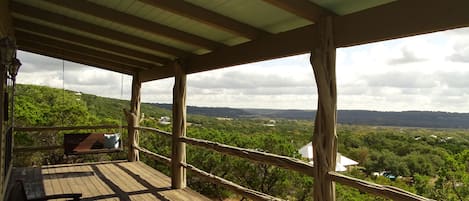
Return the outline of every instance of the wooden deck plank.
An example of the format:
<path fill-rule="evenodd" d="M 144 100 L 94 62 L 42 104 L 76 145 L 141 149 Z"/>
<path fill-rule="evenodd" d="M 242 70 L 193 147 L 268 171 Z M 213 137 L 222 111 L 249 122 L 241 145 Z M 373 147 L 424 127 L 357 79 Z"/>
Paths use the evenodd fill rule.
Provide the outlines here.
<path fill-rule="evenodd" d="M 46 196 L 47 195 L 49 195 L 53 193 L 53 190 L 52 183 L 50 179 L 43 179 L 43 184 Z M 49 170 L 47 169 L 42 169 L 41 172 L 43 175 L 47 175 L 49 172 Z"/>
<path fill-rule="evenodd" d="M 92 197 L 96 197 L 102 195 L 113 195 L 114 193 L 109 187 L 99 180 L 98 179 L 92 169 L 88 166 L 74 166 L 77 167 L 80 171 L 84 171 L 93 172 L 93 175 L 87 176 L 86 179 L 82 178 L 82 183 L 86 183 L 88 184 L 88 188 L 92 190 L 93 191 L 92 196 Z"/>
<path fill-rule="evenodd" d="M 176 190 L 170 188 L 170 181 L 169 177 L 141 162 L 128 162 L 117 161 L 113 162 L 95 163 L 47 166 L 40 168 L 15 168 L 10 181 L 22 180 L 29 185 L 31 189 L 28 193 L 28 198 L 39 197 L 38 196 L 68 193 L 83 193 L 82 199 L 87 200 L 113 200 L 164 201 L 171 201 L 175 200 L 180 201 L 209 201 L 211 200 L 188 188 Z"/>
<path fill-rule="evenodd" d="M 114 167 L 114 164 L 103 164 L 105 165 L 100 165 L 106 177 L 110 178 L 111 181 L 122 189 L 126 193 L 130 192 L 139 191 L 145 190 L 144 186 L 141 185 L 122 171 Z"/>

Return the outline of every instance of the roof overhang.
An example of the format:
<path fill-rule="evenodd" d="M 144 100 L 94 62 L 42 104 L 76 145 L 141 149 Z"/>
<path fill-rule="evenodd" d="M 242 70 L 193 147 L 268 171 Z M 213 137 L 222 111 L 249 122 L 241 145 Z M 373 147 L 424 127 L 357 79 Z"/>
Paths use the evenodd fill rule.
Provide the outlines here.
<path fill-rule="evenodd" d="M 13 21 L 13 27 L 19 49 L 127 74 L 139 74 L 143 81 L 173 77 L 171 63 L 176 60 L 182 63 L 187 73 L 194 73 L 237 65 L 306 53 L 311 51 L 318 42 L 316 22 L 326 16 L 333 16 L 335 47 L 344 47 L 469 26 L 469 16 L 467 12 L 469 1 L 463 0 L 403 0 L 399 1 L 381 0 L 374 1 L 320 0 L 294 0 L 290 1 L 276 0 L 209 1 L 197 0 L 180 1 L 146 0 L 112 1 L 11 0 L 9 4 Z"/>

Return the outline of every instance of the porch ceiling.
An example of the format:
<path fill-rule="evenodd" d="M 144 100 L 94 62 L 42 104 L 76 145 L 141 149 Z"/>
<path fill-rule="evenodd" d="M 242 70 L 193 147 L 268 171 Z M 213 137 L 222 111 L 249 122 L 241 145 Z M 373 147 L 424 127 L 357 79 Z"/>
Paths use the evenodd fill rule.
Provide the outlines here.
<path fill-rule="evenodd" d="M 385 0 L 355 0 L 238 0 L 234 1 L 194 0 L 179 1 L 169 0 L 99 0 L 77 1 L 49 0 L 10 0 L 10 6 L 17 43 L 20 50 L 31 52 L 128 74 L 140 73 L 143 82 L 173 76 L 170 62 L 177 59 L 181 60 L 188 74 L 241 64 L 306 53 L 314 47 L 316 30 L 315 24 L 321 16 L 334 16 L 336 47 L 343 47 L 396 38 L 460 27 L 469 26 L 468 0 L 403 0 L 399 1 Z"/>

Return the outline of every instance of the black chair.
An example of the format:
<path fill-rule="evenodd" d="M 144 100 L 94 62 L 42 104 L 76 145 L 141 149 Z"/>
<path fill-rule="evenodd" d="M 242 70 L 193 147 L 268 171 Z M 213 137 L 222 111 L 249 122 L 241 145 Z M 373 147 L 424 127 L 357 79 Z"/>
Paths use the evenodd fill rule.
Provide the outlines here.
<path fill-rule="evenodd" d="M 23 182 L 21 180 L 17 180 L 13 186 L 11 188 L 7 196 L 7 201 L 42 201 L 54 199 L 66 198 L 70 198 L 70 200 L 76 201 L 81 200 L 82 195 L 81 193 L 77 194 L 63 194 L 51 195 L 45 196 L 40 198 L 28 199 L 26 194 Z"/>

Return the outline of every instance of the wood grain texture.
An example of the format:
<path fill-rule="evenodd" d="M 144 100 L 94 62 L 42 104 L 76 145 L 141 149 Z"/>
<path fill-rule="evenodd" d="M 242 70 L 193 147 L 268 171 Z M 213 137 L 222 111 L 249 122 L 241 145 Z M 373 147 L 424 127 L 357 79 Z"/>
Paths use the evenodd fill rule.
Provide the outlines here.
<path fill-rule="evenodd" d="M 269 164 L 288 169 L 294 170 L 307 175 L 313 176 L 314 169 L 313 165 L 295 158 L 257 151 L 255 150 L 235 147 L 205 140 L 198 139 L 186 137 L 180 137 L 180 141 L 193 145 L 217 151 L 221 153 L 248 159 L 254 162 L 264 164 Z"/>
<path fill-rule="evenodd" d="M 11 2 L 11 6 L 14 12 L 14 13 L 29 17 L 31 18 L 38 19 L 73 29 L 76 29 L 90 33 L 97 36 L 106 37 L 113 40 L 123 42 L 134 45 L 153 50 L 167 54 L 177 57 L 184 57 L 191 53 L 179 49 L 136 36 L 113 30 L 106 27 L 98 26 L 94 24 L 85 22 L 62 15 L 54 13 L 48 12 L 44 10 L 23 4 L 19 2 Z"/>
<path fill-rule="evenodd" d="M 83 1 L 71 1 L 51 0 L 47 0 L 47 2 L 55 4 L 55 5 L 67 8 L 99 18 L 106 20 L 112 21 L 119 24 L 141 30 L 150 33 L 159 35 L 193 45 L 211 50 L 221 47 L 225 46 L 224 44 L 201 37 L 188 32 L 184 32 L 156 22 L 147 20 L 122 12 L 99 5 L 91 2 Z"/>
<path fill-rule="evenodd" d="M 135 148 L 141 151 L 141 152 L 147 156 L 156 160 L 160 162 L 164 163 L 169 166 L 171 166 L 171 159 L 168 157 L 158 154 L 157 154 L 146 149 L 138 146 Z"/>
<path fill-rule="evenodd" d="M 28 198 L 33 198 L 48 195 L 67 193 L 83 193 L 82 200 L 120 200 L 153 201 L 209 201 L 211 200 L 188 188 L 175 190 L 170 188 L 170 181 L 169 177 L 146 165 L 140 162 L 132 162 L 112 161 L 114 162 L 98 163 L 73 164 L 46 166 L 41 168 L 40 167 L 14 168 L 12 172 L 12 181 L 23 180 L 27 189 Z"/>
<path fill-rule="evenodd" d="M 333 37 L 333 26 L 331 16 L 318 21 L 317 26 L 319 31 L 317 36 L 320 40 L 319 46 L 313 49 L 310 59 L 311 64 L 313 68 L 318 92 L 318 107 L 316 115 L 313 138 L 312 143 L 313 147 L 314 175 L 314 191 L 313 196 L 314 200 L 329 201 L 335 201 L 335 184 L 328 176 L 328 172 L 335 170 L 336 163 L 337 145 L 336 124 L 337 102 L 336 82 L 335 61 L 336 52 Z"/>
<path fill-rule="evenodd" d="M 233 191 L 245 197 L 253 200 L 268 201 L 283 201 L 283 199 L 277 198 L 264 193 L 249 189 L 232 182 L 225 179 L 212 174 L 208 173 L 193 166 L 189 164 L 184 163 L 183 166 L 188 170 L 195 174 L 198 177 L 205 180 L 210 182 L 224 187 Z"/>
<path fill-rule="evenodd" d="M 269 33 L 263 30 L 235 20 L 225 16 L 198 6 L 182 1 L 153 0 L 139 0 L 147 4 L 154 6 L 158 8 L 163 9 L 181 16 L 185 16 L 186 17 L 216 28 L 238 35 L 245 37 L 249 39 L 254 39 L 260 37 L 258 36 L 269 34 Z"/>
<path fill-rule="evenodd" d="M 319 20 L 321 16 L 330 16 L 334 15 L 333 13 L 323 8 L 308 0 L 291 0 L 287 1 L 283 0 L 264 0 L 264 1 L 293 14 L 308 20 L 312 22 L 316 22 Z"/>
<path fill-rule="evenodd" d="M 173 119 L 172 130 L 172 153 L 171 160 L 172 162 L 171 169 L 172 187 L 176 189 L 186 188 L 186 169 L 180 164 L 186 162 L 186 146 L 184 142 L 180 141 L 180 137 L 186 136 L 186 74 L 184 69 L 182 65 L 177 61 L 173 62 L 173 67 L 175 71 L 175 81 L 173 91 L 173 96 L 172 115 Z"/>
<path fill-rule="evenodd" d="M 369 193 L 388 198 L 393 200 L 400 201 L 430 201 L 432 200 L 403 190 L 396 187 L 384 185 L 377 184 L 362 180 L 350 177 L 340 174 L 336 172 L 329 172 L 329 177 L 334 181 L 338 183 L 352 187 L 361 191 Z"/>
<path fill-rule="evenodd" d="M 138 126 L 140 127 L 136 127 L 136 128 L 144 131 L 148 131 L 159 134 L 160 135 L 168 138 L 172 138 L 172 133 L 170 132 L 164 131 L 159 129 L 148 127 Z"/>
<path fill-rule="evenodd" d="M 131 162 L 135 161 L 139 161 L 139 153 L 137 149 L 135 149 L 139 144 L 139 130 L 135 128 L 139 126 L 140 119 L 141 97 L 141 83 L 138 72 L 133 75 L 132 84 L 132 91 L 130 105 L 130 112 L 124 111 L 126 115 L 128 123 L 128 160 Z"/>

